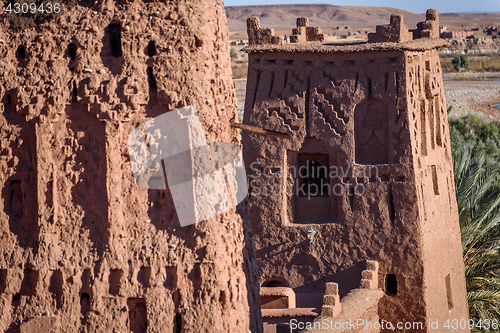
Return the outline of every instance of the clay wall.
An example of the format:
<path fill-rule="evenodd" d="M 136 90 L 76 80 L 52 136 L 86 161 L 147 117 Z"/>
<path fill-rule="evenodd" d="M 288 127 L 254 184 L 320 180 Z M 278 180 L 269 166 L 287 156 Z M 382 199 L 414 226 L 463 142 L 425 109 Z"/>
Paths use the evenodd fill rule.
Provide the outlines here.
<path fill-rule="evenodd" d="M 446 109 L 437 49 L 448 45 L 438 38 L 438 11 L 428 10 L 426 20 L 410 33 L 401 16 L 391 18 L 391 24 L 380 28 L 368 38 L 373 43 L 344 45 L 301 42 L 295 45 L 257 45 L 248 47 L 249 67 L 244 123 L 289 135 L 288 140 L 249 133 L 243 133 L 244 156 L 250 181 L 250 215 L 254 230 L 261 285 L 279 284 L 293 288 L 296 294 L 297 307 L 318 308 L 326 282 L 338 282 L 341 297 L 359 286 L 364 259 L 380 262 L 378 285 L 386 294 L 380 301 L 378 311 L 381 320 L 394 322 L 421 322 L 425 328 L 427 320 L 468 319 L 465 284 L 452 171 Z M 313 244 L 306 235 L 310 226 L 317 232 Z M 311 165 L 329 171 L 311 175 Z M 314 184 L 313 191 L 304 193 L 304 184 Z"/>
<path fill-rule="evenodd" d="M 281 280 L 298 294 L 323 293 L 325 282 L 332 281 L 339 282 L 341 296 L 359 285 L 362 270 L 357 263 L 369 258 L 381 262 L 380 275 L 382 289 L 385 275 L 396 271 L 407 279 L 398 296 L 407 301 L 401 305 L 408 313 L 412 303 L 417 303 L 424 297 L 422 291 L 412 291 L 412 286 L 422 285 L 423 264 L 420 258 L 416 198 L 412 193 L 414 178 L 411 171 L 409 124 L 405 110 L 406 92 L 403 61 L 404 53 L 393 51 L 358 54 L 298 54 L 291 57 L 287 54 L 250 54 L 247 105 L 252 112 L 245 113 L 244 122 L 291 135 L 288 141 L 244 133 L 243 138 L 244 152 L 250 180 L 250 208 L 256 240 L 257 257 L 260 264 L 260 281 Z M 289 166 L 298 167 L 300 154 L 326 154 L 331 175 L 329 181 L 333 194 L 323 197 L 303 198 L 297 192 L 298 183 Z M 310 246 L 305 233 L 312 223 L 317 232 L 316 243 Z M 366 142 L 356 139 L 355 133 L 371 131 L 372 138 Z M 382 134 L 374 134 L 370 121 L 378 122 Z M 413 312 L 414 318 L 424 318 L 425 314 L 421 308 L 417 313 Z M 363 188 L 367 192 L 363 195 L 352 195 Z M 379 163 L 375 169 L 364 164 Z M 301 297 L 297 295 L 298 308 Z"/>
<path fill-rule="evenodd" d="M 194 332 L 258 332 L 260 324 L 255 257 L 248 221 L 233 209 L 210 220 L 181 228 L 169 190 L 150 190 L 139 188 L 133 177 L 127 143 L 129 133 L 148 120 L 182 106 L 196 105 L 208 142 L 219 141 L 239 143 L 239 133 L 228 125 L 237 118 L 236 102 L 229 61 L 228 30 L 222 1 L 176 1 L 82 1 L 48 23 L 17 32 L 10 29 L 9 17 L 3 16 L 0 28 L 0 185 L 2 192 L 0 205 L 0 331 L 25 332 L 42 328 L 48 332 Z"/>
<path fill-rule="evenodd" d="M 456 318 L 466 318 L 468 313 L 465 294 L 457 291 L 466 289 L 462 268 L 456 263 L 462 260 L 459 224 L 457 222 L 458 211 L 456 202 L 453 169 L 449 136 L 448 117 L 438 50 L 433 50 L 422 53 L 409 51 L 406 55 L 406 79 L 408 83 L 408 112 L 411 116 L 410 129 L 413 145 L 413 160 L 416 178 L 416 191 L 419 203 L 419 215 L 421 231 L 424 235 L 422 245 L 422 253 L 424 261 L 424 280 L 427 288 L 426 299 L 428 311 L 432 315 L 427 319 L 444 321 Z"/>
<path fill-rule="evenodd" d="M 446 32 L 441 32 L 440 35 L 441 38 L 464 38 L 469 37 L 474 35 L 474 31 L 444 31 Z"/>

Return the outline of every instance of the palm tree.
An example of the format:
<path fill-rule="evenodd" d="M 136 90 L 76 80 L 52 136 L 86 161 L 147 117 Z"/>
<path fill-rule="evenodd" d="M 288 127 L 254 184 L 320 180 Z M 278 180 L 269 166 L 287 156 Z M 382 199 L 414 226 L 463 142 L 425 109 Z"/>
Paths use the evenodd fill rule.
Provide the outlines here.
<path fill-rule="evenodd" d="M 476 328 L 472 332 L 490 331 L 484 327 L 486 320 L 500 319 L 500 190 L 499 181 L 500 167 L 496 164 L 485 165 L 485 153 L 480 151 L 473 154 L 468 147 L 454 153 L 453 160 L 455 176 L 455 181 L 463 254 L 465 266 L 466 282 L 470 316 L 477 323 L 480 319 L 483 326 L 481 331 Z"/>

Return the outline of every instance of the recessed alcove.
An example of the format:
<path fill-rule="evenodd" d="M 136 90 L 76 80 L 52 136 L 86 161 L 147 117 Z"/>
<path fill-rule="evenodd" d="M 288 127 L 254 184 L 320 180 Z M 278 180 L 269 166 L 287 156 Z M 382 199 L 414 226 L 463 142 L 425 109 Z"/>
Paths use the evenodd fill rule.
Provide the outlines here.
<path fill-rule="evenodd" d="M 326 223 L 334 223 L 337 219 L 337 207 L 339 196 L 335 194 L 335 190 L 341 194 L 340 187 L 341 189 L 340 179 L 330 176 L 332 168 L 337 168 L 336 164 L 337 162 L 335 153 L 329 152 L 321 142 L 313 138 L 306 138 L 300 150 L 298 151 L 288 151 L 288 160 L 287 175 L 284 179 L 292 179 L 293 183 L 282 184 L 287 189 L 289 206 L 291 211 L 289 215 L 292 219 L 291 223 L 305 224 Z"/>

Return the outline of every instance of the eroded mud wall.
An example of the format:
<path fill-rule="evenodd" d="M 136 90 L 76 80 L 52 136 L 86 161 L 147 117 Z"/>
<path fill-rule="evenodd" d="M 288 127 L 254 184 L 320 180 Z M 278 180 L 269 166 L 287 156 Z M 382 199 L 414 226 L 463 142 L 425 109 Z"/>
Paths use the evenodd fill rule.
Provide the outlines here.
<path fill-rule="evenodd" d="M 57 332 L 87 331 L 92 332 L 130 331 L 135 332 L 239 332 L 258 331 L 259 317 L 255 256 L 248 224 L 234 209 L 208 221 L 180 228 L 170 191 L 140 189 L 133 178 L 127 143 L 131 131 L 153 117 L 187 105 L 196 105 L 208 142 L 219 141 L 239 143 L 239 133 L 229 128 L 229 121 L 236 120 L 236 102 L 229 61 L 228 32 L 222 1 L 194 1 L 83 1 L 47 23 L 16 32 L 9 28 L 9 18 L 3 16 L 0 28 L 0 160 L 2 197 L 0 204 L 0 330 L 12 332 L 40 327 Z"/>

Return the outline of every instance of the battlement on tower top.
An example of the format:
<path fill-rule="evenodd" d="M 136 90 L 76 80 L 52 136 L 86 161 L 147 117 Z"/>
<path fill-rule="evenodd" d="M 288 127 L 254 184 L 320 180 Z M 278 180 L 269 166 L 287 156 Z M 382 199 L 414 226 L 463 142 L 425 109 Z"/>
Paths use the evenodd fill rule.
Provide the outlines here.
<path fill-rule="evenodd" d="M 380 25 L 376 27 L 376 32 L 368 34 L 368 40 L 364 42 L 326 42 L 326 36 L 319 27 L 309 27 L 309 18 L 303 17 L 297 18 L 297 28 L 292 29 L 292 35 L 290 35 L 290 43 L 286 43 L 283 35 L 275 35 L 274 29 L 260 27 L 260 20 L 256 17 L 249 18 L 247 22 L 247 30 L 249 38 L 249 45 L 242 50 L 249 53 L 256 52 L 302 52 L 325 53 L 379 51 L 387 50 L 406 51 L 422 51 L 442 48 L 449 46 L 448 42 L 439 38 L 439 15 L 436 9 L 428 9 L 426 15 L 426 20 L 418 23 L 416 29 L 410 29 L 404 22 L 403 15 L 392 15 L 388 25 Z"/>

